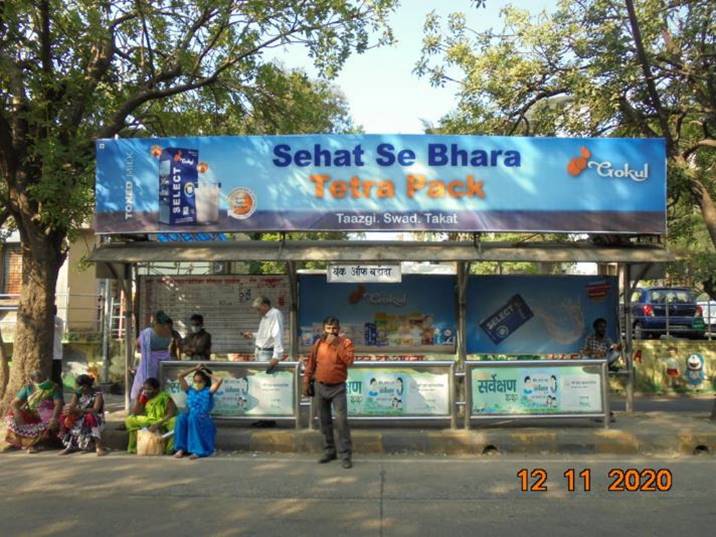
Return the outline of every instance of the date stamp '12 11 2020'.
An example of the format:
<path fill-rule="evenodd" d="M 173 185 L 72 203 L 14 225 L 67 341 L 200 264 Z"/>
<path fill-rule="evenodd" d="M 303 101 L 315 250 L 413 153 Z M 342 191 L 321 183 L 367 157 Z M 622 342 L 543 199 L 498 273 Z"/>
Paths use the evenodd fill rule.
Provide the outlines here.
<path fill-rule="evenodd" d="M 619 493 L 640 492 L 650 492 L 661 493 L 670 491 L 673 484 L 672 472 L 665 468 L 656 469 L 648 468 L 641 469 L 633 468 L 624 469 L 620 468 L 612 468 L 608 470 L 607 477 L 611 480 L 606 491 Z M 520 490 L 525 493 L 532 492 L 548 492 L 548 472 L 540 467 L 530 470 L 522 467 L 516 474 L 520 484 Z M 562 475 L 570 493 L 579 490 L 590 493 L 592 489 L 592 471 L 589 467 L 581 470 L 569 468 Z"/>

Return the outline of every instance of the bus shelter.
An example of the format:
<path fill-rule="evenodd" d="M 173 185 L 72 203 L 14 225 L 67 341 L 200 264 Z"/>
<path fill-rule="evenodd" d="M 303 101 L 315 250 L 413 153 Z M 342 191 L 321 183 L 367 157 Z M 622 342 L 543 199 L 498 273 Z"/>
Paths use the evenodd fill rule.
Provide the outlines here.
<path fill-rule="evenodd" d="M 433 357 L 454 361 L 455 367 L 447 383 L 450 409 L 441 414 L 455 426 L 458 407 L 471 404 L 470 388 L 476 364 L 468 359 L 468 285 L 471 264 L 478 262 L 533 261 L 547 263 L 573 262 L 618 263 L 619 287 L 625 327 L 630 325 L 630 294 L 632 266 L 643 267 L 647 264 L 674 261 L 673 255 L 657 245 L 637 245 L 614 247 L 603 247 L 582 243 L 566 245 L 529 243 L 524 244 L 482 243 L 477 238 L 473 241 L 453 242 L 318 241 L 238 241 L 169 243 L 152 241 L 110 242 L 100 245 L 89 258 L 97 265 L 98 277 L 119 279 L 130 296 L 133 290 L 142 289 L 138 267 L 151 263 L 168 262 L 189 262 L 199 260 L 223 263 L 237 261 L 271 261 L 284 263 L 287 269 L 288 301 L 286 305 L 288 325 L 287 369 L 294 369 L 306 347 L 302 345 L 299 315 L 299 275 L 296 270 L 297 263 L 309 260 L 340 264 L 398 264 L 404 261 L 432 261 L 456 264 L 453 290 L 457 324 L 454 346 Z M 632 358 L 631 330 L 623 330 L 625 367 L 619 374 L 624 375 L 627 392 L 627 411 L 633 410 L 634 364 Z M 138 302 L 130 299 L 130 308 L 125 309 L 127 372 L 134 358 L 134 341 L 136 337 L 138 314 L 131 307 Z M 417 348 L 405 347 L 389 354 L 402 356 L 425 352 Z M 535 367 L 540 363 L 514 360 L 512 366 Z M 412 365 L 408 362 L 390 361 L 381 367 L 398 367 Z M 294 419 L 296 415 L 284 412 L 280 417 Z M 501 368 L 511 365 L 510 360 L 499 362 Z M 244 363 L 227 367 L 249 367 L 251 363 Z M 409 419 L 431 418 L 426 416 L 404 416 Z M 467 405 L 461 414 L 470 416 Z M 574 361 L 562 361 L 560 365 L 574 364 Z M 465 387 L 458 389 L 466 376 Z M 370 415 L 363 414 L 362 419 L 370 419 Z M 606 388 L 603 382 L 598 389 Z M 287 405 L 290 410 L 298 407 Z M 296 370 L 294 380 L 300 374 Z M 463 423 L 471 423 L 468 417 Z"/>
<path fill-rule="evenodd" d="M 630 290 L 639 268 L 674 260 L 658 241 L 666 233 L 666 176 L 664 140 L 603 138 L 587 139 L 416 135 L 304 135 L 97 140 L 96 233 L 109 238 L 91 255 L 100 276 L 121 279 L 128 294 L 139 288 L 139 312 L 126 311 L 127 327 L 146 322 L 151 305 L 190 303 L 210 297 L 212 307 L 222 319 L 225 337 L 216 340 L 232 353 L 230 330 L 250 321 L 245 307 L 250 296 L 262 290 L 276 297 L 288 318 L 288 358 L 295 364 L 320 330 L 320 318 L 340 305 L 339 318 L 354 315 L 343 328 L 363 347 L 399 364 L 422 352 L 434 360 L 456 361 L 445 380 L 445 371 L 416 371 L 407 376 L 378 368 L 360 380 L 348 379 L 354 414 L 369 419 L 381 409 L 403 417 L 448 417 L 454 427 L 455 407 L 464 406 L 467 427 L 471 418 L 526 413 L 532 416 L 608 415 L 605 364 L 585 364 L 580 371 L 553 364 L 523 372 L 517 356 L 575 357 L 595 318 L 609 318 L 611 339 L 620 338 L 619 317 L 624 323 L 628 410 L 633 408 L 634 371 L 631 354 Z M 145 240 L 157 233 L 258 233 L 267 231 L 424 232 L 430 237 L 457 232 L 473 240 L 384 241 L 342 240 L 217 241 L 176 243 Z M 286 276 L 251 277 L 228 275 L 218 283 L 191 277 L 166 283 L 154 281 L 141 272 L 149 263 L 170 262 L 279 262 L 285 266 Z M 549 264 L 589 262 L 618 265 L 618 275 L 522 278 L 510 275 L 478 276 L 471 274 L 472 263 L 523 261 Z M 407 261 L 454 263 L 455 274 L 428 280 L 410 276 L 388 284 L 394 267 Z M 482 233 L 563 234 L 561 241 L 500 243 L 481 241 Z M 300 274 L 296 267 L 307 260 L 329 263 L 327 276 Z M 500 367 L 471 366 L 475 354 L 504 362 Z M 127 330 L 127 367 L 131 359 L 134 330 Z M 192 285 L 195 294 L 177 292 Z"/>

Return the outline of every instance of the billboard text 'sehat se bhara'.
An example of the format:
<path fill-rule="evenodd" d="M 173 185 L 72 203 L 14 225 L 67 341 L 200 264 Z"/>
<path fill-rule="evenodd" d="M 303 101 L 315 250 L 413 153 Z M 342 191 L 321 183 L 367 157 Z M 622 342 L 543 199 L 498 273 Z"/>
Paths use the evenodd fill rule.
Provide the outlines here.
<path fill-rule="evenodd" d="M 666 164 L 664 143 L 662 139 L 490 137 L 478 136 L 386 135 L 299 135 L 289 136 L 205 137 L 98 140 L 97 145 L 96 195 L 96 233 L 201 232 L 281 230 L 376 230 L 605 232 L 659 234 L 666 233 Z"/>

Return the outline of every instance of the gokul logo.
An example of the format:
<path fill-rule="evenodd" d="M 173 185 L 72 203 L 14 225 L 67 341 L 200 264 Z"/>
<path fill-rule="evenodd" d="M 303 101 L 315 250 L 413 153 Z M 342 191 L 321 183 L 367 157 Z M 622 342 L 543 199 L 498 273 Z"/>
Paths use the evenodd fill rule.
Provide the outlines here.
<path fill-rule="evenodd" d="M 591 159 L 592 155 L 591 151 L 585 147 L 580 147 L 580 156 L 571 159 L 567 166 L 568 173 L 574 177 L 579 176 L 582 172 L 588 168 L 594 169 L 599 176 L 611 178 L 628 178 L 637 182 L 642 182 L 648 179 L 649 171 L 649 166 L 646 162 L 641 169 L 632 168 L 627 162 L 621 167 L 615 167 L 612 162 L 607 160 L 600 162 Z"/>

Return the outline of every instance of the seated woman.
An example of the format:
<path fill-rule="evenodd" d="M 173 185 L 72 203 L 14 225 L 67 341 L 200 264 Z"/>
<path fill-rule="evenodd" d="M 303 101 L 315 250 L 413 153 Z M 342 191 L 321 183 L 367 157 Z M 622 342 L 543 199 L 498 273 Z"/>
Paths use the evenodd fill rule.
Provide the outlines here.
<path fill-rule="evenodd" d="M 222 384 L 223 379 L 210 377 L 211 371 L 201 365 L 178 374 L 181 387 L 187 394 L 186 408 L 176 419 L 174 439 L 177 451 L 175 457 L 180 459 L 188 453 L 191 460 L 212 455 L 215 448 L 216 429 L 210 414 L 214 404 L 213 396 Z M 189 386 L 184 378 L 193 372 L 193 385 Z"/>
<path fill-rule="evenodd" d="M 51 432 L 59 430 L 59 418 L 63 404 L 61 388 L 40 371 L 35 371 L 30 376 L 31 383 L 22 388 L 17 394 L 6 417 L 7 430 L 6 441 L 10 445 L 20 449 L 25 449 L 29 453 L 37 452 L 36 444 L 48 438 Z"/>
<path fill-rule="evenodd" d="M 126 427 L 129 433 L 128 453 L 137 453 L 137 430 L 147 427 L 150 431 L 165 433 L 174 429 L 175 417 L 177 409 L 168 392 L 160 390 L 158 379 L 149 376 L 144 382 L 142 391 L 125 422 Z M 164 451 L 168 454 L 173 451 L 173 440 L 169 438 Z"/>
<path fill-rule="evenodd" d="M 93 441 L 97 455 L 102 456 L 107 453 L 101 443 L 101 433 L 104 427 L 104 406 L 102 393 L 94 388 L 94 380 L 92 376 L 83 374 L 76 378 L 77 390 L 67 406 L 60 421 L 60 437 L 65 448 L 59 455 L 66 455 L 78 449 L 88 452 Z"/>

